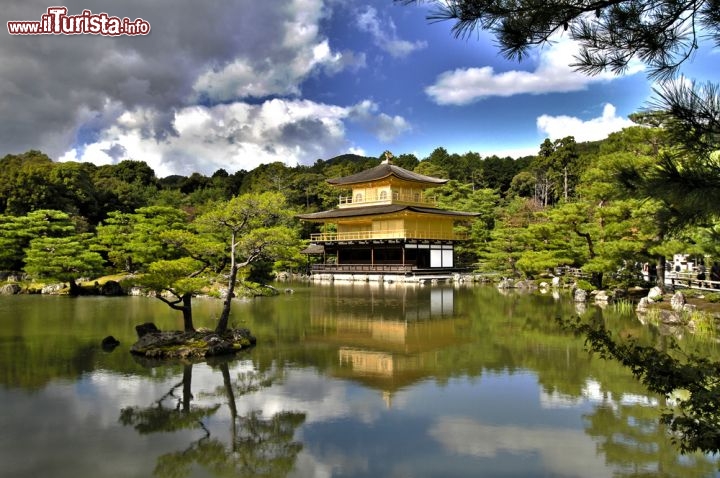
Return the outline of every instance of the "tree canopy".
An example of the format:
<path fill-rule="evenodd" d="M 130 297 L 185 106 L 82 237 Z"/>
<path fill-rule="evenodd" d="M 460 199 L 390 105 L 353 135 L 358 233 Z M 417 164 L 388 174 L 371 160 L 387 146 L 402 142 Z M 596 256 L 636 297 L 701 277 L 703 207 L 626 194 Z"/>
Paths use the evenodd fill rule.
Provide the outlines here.
<path fill-rule="evenodd" d="M 579 43 L 580 51 L 573 66 L 580 71 L 594 75 L 607 70 L 617 73 L 625 71 L 632 61 L 638 60 L 648 65 L 649 77 L 666 78 L 674 75 L 682 64 L 691 58 L 705 36 L 720 46 L 720 0 L 557 0 L 540 2 L 533 0 L 395 0 L 404 3 L 432 3 L 435 7 L 427 18 L 431 21 L 455 21 L 452 30 L 456 36 L 465 37 L 478 30 L 487 30 L 497 39 L 501 53 L 507 58 L 523 60 L 531 47 L 549 42 L 556 33 L 563 33 Z"/>
<path fill-rule="evenodd" d="M 221 315 L 215 332 L 221 333 L 227 330 L 231 304 L 237 279 L 238 270 L 264 258 L 276 258 L 282 256 L 287 248 L 297 244 L 294 232 L 288 225 L 292 214 L 285 206 L 285 197 L 277 192 L 265 192 L 261 194 L 244 194 L 218 204 L 197 219 L 198 230 L 209 234 L 225 246 L 224 254 L 229 255 L 229 267 L 228 288 Z"/>
<path fill-rule="evenodd" d="M 644 115 L 635 118 L 647 126 L 658 124 L 665 134 L 666 147 L 661 150 L 657 162 L 647 165 L 628 164 L 620 169 L 620 179 L 630 192 L 639 197 L 650 197 L 663 201 L 672 212 L 673 226 L 677 229 L 689 224 L 698 224 L 720 216 L 720 86 L 708 83 L 701 85 L 680 81 L 662 85 L 657 91 L 657 97 L 647 108 Z"/>
<path fill-rule="evenodd" d="M 25 262 L 25 271 L 35 277 L 51 279 L 69 283 L 71 295 L 75 295 L 79 292 L 76 280 L 82 277 L 90 277 L 97 276 L 103 269 L 103 260 L 99 253 L 88 249 L 91 242 L 91 235 L 86 233 L 64 237 L 39 237 L 32 240 L 27 250 Z"/>

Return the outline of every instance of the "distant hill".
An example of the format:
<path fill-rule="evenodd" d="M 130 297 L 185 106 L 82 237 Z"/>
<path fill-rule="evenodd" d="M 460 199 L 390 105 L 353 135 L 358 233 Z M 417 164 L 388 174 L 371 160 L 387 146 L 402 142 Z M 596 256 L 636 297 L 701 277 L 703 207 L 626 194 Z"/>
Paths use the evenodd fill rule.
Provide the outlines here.
<path fill-rule="evenodd" d="M 378 158 L 362 156 L 357 154 L 347 153 L 326 160 L 318 159 L 312 167 L 313 170 L 320 173 L 324 172 L 331 168 L 334 169 L 342 169 L 347 172 L 354 173 L 373 167 L 381 163 Z"/>

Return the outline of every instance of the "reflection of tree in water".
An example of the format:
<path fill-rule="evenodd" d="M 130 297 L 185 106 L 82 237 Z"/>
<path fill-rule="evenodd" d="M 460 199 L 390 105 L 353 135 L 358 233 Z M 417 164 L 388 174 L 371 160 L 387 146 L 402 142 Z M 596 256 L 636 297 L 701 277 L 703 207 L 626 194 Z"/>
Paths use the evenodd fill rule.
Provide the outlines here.
<path fill-rule="evenodd" d="M 698 453 L 683 457 L 679 455 L 668 434 L 667 428 L 659 422 L 657 408 L 643 403 L 614 403 L 609 402 L 598 406 L 592 414 L 586 416 L 586 433 L 598 441 L 598 450 L 604 454 L 607 463 L 618 467 L 615 476 L 649 477 L 664 476 L 691 476 L 695 477 L 712 476 L 717 463 Z"/>
<path fill-rule="evenodd" d="M 133 426 L 140 434 L 147 434 L 159 432 L 171 432 L 186 429 L 203 428 L 209 436 L 201 419 L 212 415 L 220 408 L 219 404 L 208 407 L 191 407 L 191 402 L 193 398 L 191 391 L 192 373 L 192 364 L 185 364 L 183 371 L 183 380 L 171 388 L 169 392 L 154 402 L 153 406 L 145 407 L 129 407 L 122 409 L 119 421 L 125 426 Z M 176 390 L 182 386 L 182 397 L 176 397 Z M 173 398 L 175 402 L 174 406 L 168 407 L 167 402 L 173 403 Z"/>
<path fill-rule="evenodd" d="M 302 449 L 302 443 L 293 441 L 295 429 L 305 421 L 305 413 L 283 411 L 267 418 L 263 418 L 261 411 L 253 411 L 244 416 L 239 415 L 236 404 L 236 396 L 249 394 L 271 385 L 275 377 L 256 372 L 239 374 L 235 385 L 231 379 L 227 362 L 221 362 L 219 367 L 223 377 L 223 386 L 218 388 L 217 395 L 225 395 L 231 416 L 231 433 L 229 445 L 212 436 L 201 420 L 215 413 L 221 404 L 210 407 L 191 407 L 192 394 L 190 390 L 192 365 L 185 365 L 182 383 L 177 385 L 166 395 L 147 408 L 131 407 L 121 410 L 120 423 L 133 426 L 141 433 L 161 432 L 198 428 L 205 430 L 205 435 L 191 444 L 184 450 L 159 456 L 154 474 L 160 477 L 178 477 L 189 476 L 193 463 L 202 466 L 217 476 L 243 477 L 284 476 L 293 469 L 297 455 Z M 169 397 L 175 397 L 174 391 L 183 385 L 183 398 L 178 400 L 175 408 L 166 408 L 163 404 Z"/>
<path fill-rule="evenodd" d="M 677 444 L 673 443 L 669 428 L 660 421 L 660 411 L 668 409 L 668 404 L 662 395 L 657 395 L 658 404 L 642 401 L 615 400 L 611 397 L 620 397 L 622 388 L 614 388 L 615 384 L 606 379 L 602 403 L 597 406 L 592 414 L 585 415 L 586 433 L 598 441 L 598 451 L 604 453 L 608 464 L 614 465 L 617 469 L 615 476 L 649 477 L 666 476 L 701 477 L 714 475 L 718 461 L 700 453 L 690 453 L 684 456 L 679 454 Z M 583 317 L 587 322 L 604 326 L 608 323 L 602 309 L 596 308 Z M 656 349 L 668 352 L 669 344 L 667 336 L 651 334 L 643 340 L 651 342 Z M 625 328 L 618 331 L 618 335 L 641 336 L 637 331 Z M 643 386 L 640 392 L 642 398 L 649 393 Z"/>

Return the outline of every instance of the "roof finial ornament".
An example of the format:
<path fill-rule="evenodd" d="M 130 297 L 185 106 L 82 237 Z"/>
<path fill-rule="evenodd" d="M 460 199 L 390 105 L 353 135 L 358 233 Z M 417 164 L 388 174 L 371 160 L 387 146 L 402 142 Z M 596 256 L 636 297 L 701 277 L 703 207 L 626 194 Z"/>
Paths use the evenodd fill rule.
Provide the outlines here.
<path fill-rule="evenodd" d="M 383 154 L 384 158 L 385 158 L 382 162 L 382 164 L 391 164 L 391 159 L 393 158 L 393 154 L 389 151 L 385 151 Z"/>

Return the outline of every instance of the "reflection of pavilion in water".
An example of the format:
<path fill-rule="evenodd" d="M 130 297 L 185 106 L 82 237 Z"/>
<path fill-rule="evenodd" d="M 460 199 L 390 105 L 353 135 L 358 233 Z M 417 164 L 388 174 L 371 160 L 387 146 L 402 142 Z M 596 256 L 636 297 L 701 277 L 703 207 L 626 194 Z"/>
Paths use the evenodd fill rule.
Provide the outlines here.
<path fill-rule="evenodd" d="M 307 337 L 309 341 L 338 346 L 339 363 L 333 375 L 359 381 L 374 388 L 381 389 L 388 400 L 396 390 L 434 375 L 438 368 L 437 351 L 465 342 L 462 331 L 468 326 L 468 320 L 456 316 L 454 312 L 454 288 L 438 286 L 430 287 L 406 285 L 397 286 L 370 283 L 366 284 L 345 284 L 323 287 L 330 297 L 325 300 L 311 302 L 311 320 L 313 332 Z"/>

